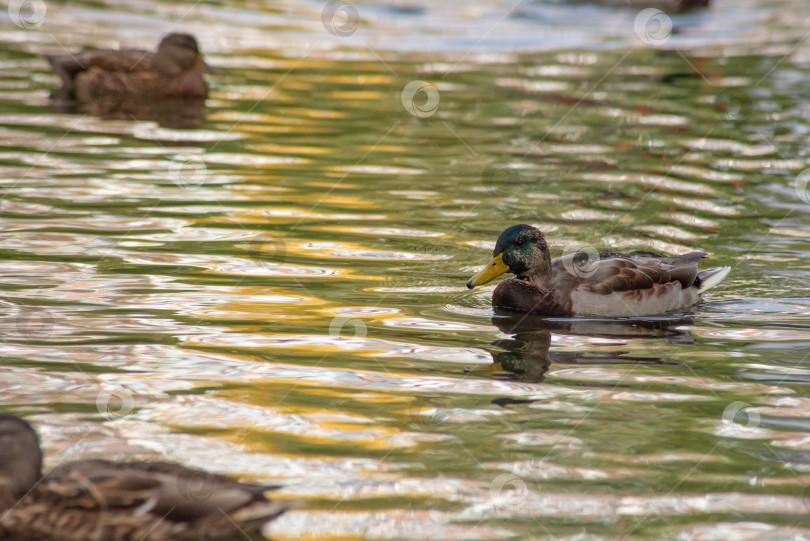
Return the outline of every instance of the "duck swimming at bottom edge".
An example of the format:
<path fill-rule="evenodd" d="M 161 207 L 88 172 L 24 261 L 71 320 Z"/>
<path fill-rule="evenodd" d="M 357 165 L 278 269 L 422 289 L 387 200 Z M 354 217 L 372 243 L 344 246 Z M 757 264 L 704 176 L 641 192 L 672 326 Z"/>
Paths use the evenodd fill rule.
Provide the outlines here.
<path fill-rule="evenodd" d="M 496 287 L 492 297 L 493 307 L 551 317 L 571 317 L 577 315 L 604 317 L 625 317 L 657 315 L 696 304 L 703 292 L 715 286 L 727 276 L 731 267 L 719 267 L 698 271 L 698 261 L 708 254 L 704 252 L 695 252 L 669 257 L 645 251 L 636 251 L 624 254 L 608 252 L 590 254 L 579 252 L 552 259 L 543 233 L 535 227 L 523 224 L 508 227 L 498 237 L 491 261 L 466 284 L 469 289 L 485 284 L 503 273 L 514 273 L 516 277 L 505 280 Z"/>
<path fill-rule="evenodd" d="M 100 459 L 79 460 L 60 465 L 42 475 L 42 455 L 37 434 L 25 420 L 11 414 L 0 414 L 0 539 L 78 541 L 159 541 L 193 539 L 266 539 L 261 534 L 262 525 L 279 516 L 295 503 L 290 501 L 270 501 L 263 493 L 280 487 L 239 482 L 229 477 L 166 462 L 116 462 Z"/>

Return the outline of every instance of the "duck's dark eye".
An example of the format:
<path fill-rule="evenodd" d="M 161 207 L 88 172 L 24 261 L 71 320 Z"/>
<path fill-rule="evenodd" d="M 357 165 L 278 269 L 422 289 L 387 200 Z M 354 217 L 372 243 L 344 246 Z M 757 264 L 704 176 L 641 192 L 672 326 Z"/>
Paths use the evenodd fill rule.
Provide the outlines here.
<path fill-rule="evenodd" d="M 518 239 L 515 244 L 517 245 L 515 246 L 521 247 L 525 244 L 525 240 L 523 239 Z"/>

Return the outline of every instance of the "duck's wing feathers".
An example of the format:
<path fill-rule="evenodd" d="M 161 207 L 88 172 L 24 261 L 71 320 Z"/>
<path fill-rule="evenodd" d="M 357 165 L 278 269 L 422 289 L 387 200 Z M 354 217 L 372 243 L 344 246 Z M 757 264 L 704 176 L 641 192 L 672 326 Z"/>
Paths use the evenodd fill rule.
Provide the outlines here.
<path fill-rule="evenodd" d="M 75 54 L 59 55 L 45 55 L 45 58 L 49 63 L 54 71 L 60 78 L 64 86 L 72 89 L 76 76 L 80 73 L 94 67 L 108 72 L 123 71 L 129 72 L 138 71 L 151 71 L 155 69 L 155 53 L 134 49 L 115 50 L 101 49 L 88 49 Z"/>
<path fill-rule="evenodd" d="M 677 282 L 685 289 L 693 285 L 697 276 L 699 260 L 707 254 L 703 252 L 693 252 L 679 256 L 664 257 L 648 252 L 633 252 L 629 254 L 609 254 L 613 257 L 601 257 L 595 274 L 583 284 L 587 289 L 597 293 L 604 294 L 626 291 L 637 291 Z"/>
<path fill-rule="evenodd" d="M 698 290 L 694 287 L 698 273 L 698 261 L 705 256 L 705 252 L 694 252 L 678 256 L 665 257 L 649 252 L 632 252 L 627 255 L 607 252 L 599 255 L 598 260 L 594 254 L 576 253 L 552 260 L 552 287 L 564 302 L 568 302 L 573 313 L 609 316 L 641 316 L 661 313 L 694 303 L 698 297 Z"/>
<path fill-rule="evenodd" d="M 606 252 L 600 254 L 598 259 L 592 254 L 578 252 L 552 260 L 552 274 L 554 286 L 569 290 L 581 288 L 600 294 L 647 289 L 659 285 L 679 282 L 683 288 L 692 287 L 698 274 L 698 261 L 707 254 L 703 252 L 692 252 L 684 255 L 664 257 L 650 252 L 633 252 L 626 254 Z"/>
<path fill-rule="evenodd" d="M 102 460 L 83 460 L 56 467 L 44 476 L 41 483 L 36 487 L 37 495 L 41 500 L 50 502 L 54 506 L 88 509 L 137 508 L 153 499 L 161 484 L 159 480 L 143 476 L 128 475 L 124 472 L 116 472 L 112 463 Z"/>
<path fill-rule="evenodd" d="M 96 50 L 86 51 L 80 54 L 80 60 L 87 68 L 96 67 L 105 71 L 125 71 L 129 72 L 138 71 L 151 71 L 155 69 L 155 57 L 154 53 L 142 50 L 134 49 L 123 49 L 121 50 Z"/>
<path fill-rule="evenodd" d="M 0 514 L 0 539 L 59 539 L 65 541 L 172 541 L 210 539 L 264 539 L 261 533 L 263 525 L 296 504 L 290 501 L 270 501 L 263 492 L 277 487 L 242 483 L 228 477 L 169 463 L 134 462 L 118 463 L 105 460 L 82 460 L 61 465 L 48 472 L 31 490 Z"/>
<path fill-rule="evenodd" d="M 242 483 L 229 477 L 165 462 L 140 462 L 118 463 L 102 460 L 82 460 L 57 467 L 46 475 L 38 489 L 49 500 L 64 506 L 98 510 L 113 510 L 125 508 L 137 515 L 151 513 L 174 522 L 192 522 L 212 518 L 222 518 L 222 513 L 234 513 L 255 503 L 276 505 L 262 505 L 264 513 L 257 513 L 268 520 L 286 510 L 286 506 L 268 500 L 263 493 L 279 487 L 246 483 Z"/>

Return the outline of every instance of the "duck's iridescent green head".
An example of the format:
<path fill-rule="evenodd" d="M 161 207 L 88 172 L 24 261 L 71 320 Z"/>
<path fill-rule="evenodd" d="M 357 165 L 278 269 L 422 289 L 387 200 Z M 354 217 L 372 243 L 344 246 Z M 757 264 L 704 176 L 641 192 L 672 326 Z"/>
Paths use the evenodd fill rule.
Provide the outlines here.
<path fill-rule="evenodd" d="M 509 272 L 520 276 L 529 274 L 549 260 L 548 248 L 542 232 L 534 226 L 519 224 L 508 228 L 501 233 L 497 240 L 492 259 L 483 269 L 468 281 L 467 287 L 471 289 L 488 282 L 500 275 Z"/>

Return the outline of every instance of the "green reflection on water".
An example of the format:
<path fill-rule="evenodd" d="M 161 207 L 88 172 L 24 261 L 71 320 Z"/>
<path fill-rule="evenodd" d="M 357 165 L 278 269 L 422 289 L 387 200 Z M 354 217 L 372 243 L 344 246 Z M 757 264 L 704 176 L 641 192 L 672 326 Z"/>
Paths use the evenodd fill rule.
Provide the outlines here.
<path fill-rule="evenodd" d="M 386 537 L 463 537 L 505 531 L 516 536 L 676 537 L 744 518 L 776 527 L 803 525 L 806 458 L 807 249 L 808 209 L 792 186 L 804 163 L 804 65 L 787 61 L 768 76 L 775 62 L 762 55 L 723 57 L 664 50 L 510 54 L 508 62 L 474 58 L 457 69 L 445 59 L 392 52 L 383 63 L 366 54 L 289 58 L 272 49 L 249 51 L 263 67 L 245 68 L 243 50 L 217 50 L 225 75 L 211 79 L 212 95 L 200 130 L 175 130 L 140 120 L 109 121 L 50 112 L 45 95 L 56 83 L 43 64 L 10 42 L 0 48 L 8 72 L 0 98 L 0 190 L 0 252 L 3 257 L 4 409 L 27 414 L 45 426 L 51 464 L 67 454 L 163 456 L 251 478 L 275 478 L 313 504 L 279 528 L 278 537 L 291 536 L 314 513 L 322 525 L 312 537 L 325 537 L 345 513 L 381 512 Z M 655 323 L 556 322 L 507 334 L 491 316 L 488 290 L 468 293 L 463 284 L 505 226 L 522 221 L 542 226 L 557 255 L 568 241 L 621 250 L 710 251 L 712 265 L 732 265 L 732 274 L 697 312 Z M 440 99 L 434 116 L 413 116 L 403 105 L 400 92 L 413 79 L 433 83 Z M 119 392 L 133 397 L 135 409 L 112 420 L 97 409 L 98 398 Z M 413 510 L 440 510 L 431 523 Z M 88 430 L 90 445 L 72 449 Z"/>

